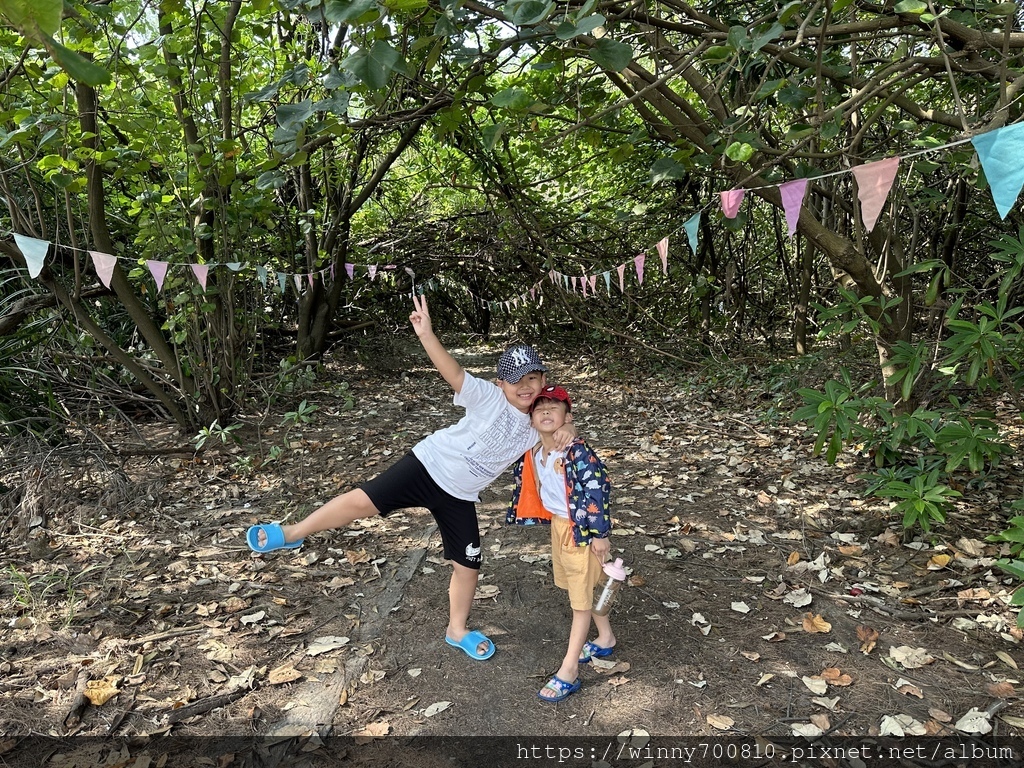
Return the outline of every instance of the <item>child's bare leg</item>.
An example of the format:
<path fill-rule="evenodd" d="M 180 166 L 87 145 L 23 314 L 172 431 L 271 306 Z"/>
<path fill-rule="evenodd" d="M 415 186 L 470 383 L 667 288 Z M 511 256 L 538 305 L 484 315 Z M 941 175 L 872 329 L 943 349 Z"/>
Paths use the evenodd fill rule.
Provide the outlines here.
<path fill-rule="evenodd" d="M 355 520 L 380 514 L 366 493 L 361 489 L 354 489 L 331 499 L 298 523 L 282 526 L 285 542 L 290 543 L 302 539 L 311 534 L 326 530 L 347 526 Z M 259 542 L 261 546 L 265 544 L 265 536 L 262 530 L 259 534 Z"/>
<path fill-rule="evenodd" d="M 600 616 L 596 614 L 592 616 L 594 624 L 598 631 L 598 635 L 593 642 L 597 645 L 603 648 L 612 648 L 616 643 L 616 638 L 612 630 L 608 616 Z"/>
<path fill-rule="evenodd" d="M 449 624 L 446 631 L 447 637 L 455 642 L 460 642 L 469 631 L 467 624 L 469 615 L 476 590 L 480 570 L 467 567 L 457 563 L 453 563 L 453 571 L 450 582 L 449 593 L 450 611 Z M 481 642 L 477 647 L 476 651 L 478 655 L 483 656 L 490 650 L 488 642 Z"/>
<path fill-rule="evenodd" d="M 587 638 L 591 620 L 591 610 L 574 610 L 567 650 L 560 667 L 555 674 L 566 683 L 572 683 L 578 678 L 579 664 L 579 658 Z M 541 689 L 540 696 L 547 698 L 553 698 L 559 694 L 555 691 L 546 687 Z"/>

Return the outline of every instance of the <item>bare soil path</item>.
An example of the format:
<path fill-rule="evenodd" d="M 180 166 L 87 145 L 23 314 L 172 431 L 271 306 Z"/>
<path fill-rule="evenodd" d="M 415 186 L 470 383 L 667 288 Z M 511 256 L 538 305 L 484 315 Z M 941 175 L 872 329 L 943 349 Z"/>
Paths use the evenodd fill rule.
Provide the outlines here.
<path fill-rule="evenodd" d="M 632 575 L 612 614 L 619 643 L 613 658 L 583 670 L 583 689 L 556 707 L 536 700 L 536 692 L 560 662 L 569 625 L 568 602 L 552 583 L 545 530 L 513 529 L 503 524 L 510 475 L 490 488 L 479 505 L 486 560 L 472 621 L 495 641 L 498 651 L 488 662 L 476 662 L 444 644 L 448 574 L 429 513 L 418 509 L 312 538 L 299 551 L 253 556 L 243 536 L 252 522 L 299 518 L 325 499 L 377 473 L 425 434 L 459 416 L 439 378 L 413 357 L 406 373 L 383 375 L 351 362 L 332 364 L 331 380 L 350 384 L 295 396 L 317 406 L 309 423 L 278 427 L 288 407 L 251 420 L 239 446 L 210 448 L 201 455 L 134 452 L 131 446 L 182 447 L 168 436 L 110 428 L 100 431 L 109 454 L 54 452 L 31 469 L 8 466 L 0 482 L 27 489 L 45 524 L 31 526 L 26 505 L 0 513 L 4 568 L 0 584 L 0 759 L 10 765 L 330 765 L 343 755 L 354 764 L 504 764 L 498 751 L 543 738 L 585 750 L 577 765 L 616 764 L 605 748 L 674 737 L 768 744 L 798 737 L 818 746 L 902 731 L 908 740 L 940 737 L 984 745 L 1012 743 L 1024 733 L 1021 636 L 1008 602 L 1012 587 L 992 565 L 1000 550 L 984 537 L 1001 529 L 998 498 L 1020 498 L 1020 454 L 999 469 L 1000 494 L 974 491 L 946 525 L 927 536 L 904 536 L 886 508 L 861 501 L 861 464 L 851 455 L 832 468 L 813 456 L 802 429 L 758 421 L 757 392 L 717 397 L 656 376 L 615 383 L 569 360 L 556 361 L 552 378 L 571 388 L 579 428 L 609 466 L 614 486 L 614 555 L 623 557 Z M 474 374 L 491 377 L 497 349 L 455 350 Z M 490 754 L 440 759 L 437 746 L 450 737 L 467 737 L 458 749 Z M 276 445 L 284 451 L 276 461 L 259 462 Z"/>

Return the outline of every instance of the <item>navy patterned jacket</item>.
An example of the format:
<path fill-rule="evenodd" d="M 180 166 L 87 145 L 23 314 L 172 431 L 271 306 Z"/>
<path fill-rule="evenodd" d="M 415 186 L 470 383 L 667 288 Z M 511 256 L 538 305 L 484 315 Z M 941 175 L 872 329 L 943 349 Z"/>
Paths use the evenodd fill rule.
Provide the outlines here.
<path fill-rule="evenodd" d="M 587 546 L 592 538 L 605 538 L 611 533 L 610 498 L 611 487 L 606 468 L 594 451 L 580 437 L 567 448 L 564 463 L 567 505 L 574 538 L 577 546 Z M 506 513 L 506 523 L 521 525 L 550 524 L 551 514 L 543 507 L 533 466 L 532 451 L 528 451 L 514 466 L 515 487 Z"/>

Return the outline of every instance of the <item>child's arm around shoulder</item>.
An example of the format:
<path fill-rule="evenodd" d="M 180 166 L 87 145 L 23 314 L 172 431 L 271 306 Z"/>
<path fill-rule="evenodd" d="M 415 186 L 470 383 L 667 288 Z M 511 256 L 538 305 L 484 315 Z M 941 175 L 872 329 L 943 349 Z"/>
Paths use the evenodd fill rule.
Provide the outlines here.
<path fill-rule="evenodd" d="M 437 370 L 456 393 L 460 392 L 465 380 L 465 370 L 451 354 L 447 351 L 433 332 L 426 297 L 413 295 L 414 309 L 409 318 L 414 330 L 429 358 Z"/>

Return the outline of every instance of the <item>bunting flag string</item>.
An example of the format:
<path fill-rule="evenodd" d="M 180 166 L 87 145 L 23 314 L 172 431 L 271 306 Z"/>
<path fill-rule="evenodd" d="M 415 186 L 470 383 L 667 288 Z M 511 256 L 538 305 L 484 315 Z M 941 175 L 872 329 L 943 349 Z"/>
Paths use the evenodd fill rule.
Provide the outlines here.
<path fill-rule="evenodd" d="M 901 161 L 970 143 L 976 152 L 999 214 L 1004 219 L 1016 203 L 1024 184 L 1024 121 L 968 138 L 815 176 L 756 187 L 736 188 L 719 192 L 718 202 L 724 217 L 736 218 L 748 191 L 777 187 L 782 203 L 789 236 L 794 237 L 809 182 L 849 173 L 854 177 L 863 224 L 868 232 L 874 228 L 884 207 Z M 316 278 L 335 280 L 334 266 L 309 273 L 283 273 L 262 265 L 237 262 L 182 265 L 148 258 L 145 263 L 160 293 L 170 267 L 188 266 L 205 292 L 210 270 L 222 266 L 237 273 L 247 266 L 254 268 L 262 286 L 266 289 L 271 273 L 276 279 L 278 290 L 283 294 L 290 276 L 298 294 L 305 282 L 313 288 Z M 612 272 L 617 272 L 619 293 L 625 293 L 626 261 L 611 269 L 580 276 L 570 276 L 552 269 L 546 274 L 550 283 L 568 292 L 581 292 L 584 298 L 597 296 L 597 277 L 602 276 L 608 296 L 612 294 Z M 681 231 L 685 232 L 690 249 L 695 255 L 698 250 L 701 215 L 713 206 L 709 201 L 673 232 L 657 241 L 653 247 L 661 262 L 663 276 L 668 277 L 669 241 Z M 30 278 L 39 278 L 51 242 L 15 233 L 11 233 L 24 257 Z M 493 307 L 517 307 L 530 301 L 542 301 L 543 278 L 520 294 L 501 301 L 486 301 L 460 285 L 475 301 Z M 117 259 L 138 260 L 90 250 L 89 254 L 99 279 L 108 289 Z M 397 265 L 344 263 L 345 274 L 350 281 L 356 280 L 356 267 L 365 271 L 371 282 L 384 272 L 397 270 Z M 638 285 L 644 284 L 646 250 L 632 258 Z M 422 291 L 433 286 L 434 280 L 420 286 Z"/>

